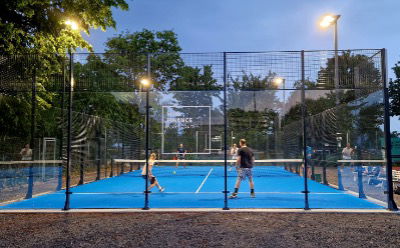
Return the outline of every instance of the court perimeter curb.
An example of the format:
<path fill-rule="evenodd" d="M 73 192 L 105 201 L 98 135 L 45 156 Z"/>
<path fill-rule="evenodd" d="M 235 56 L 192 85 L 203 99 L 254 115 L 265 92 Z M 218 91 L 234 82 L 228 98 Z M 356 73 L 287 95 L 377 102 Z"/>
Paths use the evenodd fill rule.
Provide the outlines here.
<path fill-rule="evenodd" d="M 18 210 L 0 210 L 0 214 L 4 214 L 11 213 L 9 214 L 40 213 L 48 214 L 51 213 L 58 213 L 62 214 L 73 213 L 152 213 L 156 212 L 161 213 L 174 213 L 178 212 L 183 213 L 187 213 L 191 212 L 194 213 L 198 212 L 219 213 L 229 213 L 233 212 L 238 213 L 238 212 L 243 213 L 351 213 L 371 213 L 400 214 L 400 211 L 391 211 L 384 209 L 314 209 L 310 210 L 298 209 L 236 209 L 224 210 L 217 208 L 195 208 L 197 209 L 189 208 L 177 208 L 165 209 L 153 208 L 148 210 L 136 209 L 73 209 L 66 211 L 62 210 L 50 209 L 40 209 Z"/>

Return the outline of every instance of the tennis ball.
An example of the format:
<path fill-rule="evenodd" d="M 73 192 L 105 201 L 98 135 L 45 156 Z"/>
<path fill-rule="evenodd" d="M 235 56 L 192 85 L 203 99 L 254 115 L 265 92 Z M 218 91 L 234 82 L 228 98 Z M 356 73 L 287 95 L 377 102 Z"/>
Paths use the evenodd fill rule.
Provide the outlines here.
<path fill-rule="evenodd" d="M 173 171 L 172 174 L 176 174 L 176 171 Z"/>

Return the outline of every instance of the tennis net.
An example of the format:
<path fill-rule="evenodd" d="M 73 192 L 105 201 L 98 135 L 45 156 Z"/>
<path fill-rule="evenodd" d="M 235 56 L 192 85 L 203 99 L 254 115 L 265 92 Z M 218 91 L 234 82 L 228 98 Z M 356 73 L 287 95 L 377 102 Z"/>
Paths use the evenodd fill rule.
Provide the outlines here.
<path fill-rule="evenodd" d="M 225 174 L 224 170 L 225 162 L 224 160 L 156 160 L 155 166 L 153 168 L 153 173 L 159 176 L 205 176 L 209 174 L 216 176 L 224 176 Z M 278 176 L 292 175 L 292 173 L 300 172 L 303 161 L 302 159 L 268 159 L 266 160 L 256 160 L 254 164 L 253 171 L 254 176 L 269 176 L 280 175 Z M 145 160 L 114 159 L 114 163 L 118 165 L 126 164 L 124 165 L 134 164 L 136 170 L 140 170 L 145 163 Z M 236 176 L 236 160 L 227 160 L 227 165 L 228 177 L 232 176 Z"/>

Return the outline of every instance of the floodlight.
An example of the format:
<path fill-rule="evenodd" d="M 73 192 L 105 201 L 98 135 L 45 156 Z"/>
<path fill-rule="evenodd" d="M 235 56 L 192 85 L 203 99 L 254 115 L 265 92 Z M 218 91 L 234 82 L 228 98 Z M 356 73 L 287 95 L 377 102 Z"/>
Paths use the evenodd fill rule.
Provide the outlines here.
<path fill-rule="evenodd" d="M 78 30 L 79 26 L 78 25 L 75 21 L 68 19 L 70 20 L 66 20 L 65 23 L 65 24 L 71 28 L 73 30 Z"/>
<path fill-rule="evenodd" d="M 273 79 L 273 83 L 276 85 L 281 85 L 283 83 L 284 79 L 280 77 L 276 77 Z"/>
<path fill-rule="evenodd" d="M 327 15 L 323 17 L 320 23 L 320 26 L 324 28 L 326 28 L 332 25 L 333 24 L 339 19 L 340 15 Z"/>
<path fill-rule="evenodd" d="M 141 85 L 145 87 L 149 87 L 151 83 L 149 79 L 148 78 L 144 78 L 140 80 Z"/>

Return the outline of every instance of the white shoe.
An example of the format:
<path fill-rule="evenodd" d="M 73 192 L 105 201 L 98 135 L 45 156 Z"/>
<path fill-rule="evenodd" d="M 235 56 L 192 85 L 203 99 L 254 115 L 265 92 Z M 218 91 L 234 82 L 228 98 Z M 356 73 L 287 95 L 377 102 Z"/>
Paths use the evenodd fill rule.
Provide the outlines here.
<path fill-rule="evenodd" d="M 232 193 L 231 197 L 230 195 L 229 198 L 229 199 L 233 199 L 237 198 L 238 193 L 237 195 L 237 193 Z"/>
<path fill-rule="evenodd" d="M 160 192 L 164 192 L 165 188 L 163 187 L 162 186 L 159 190 Z"/>

